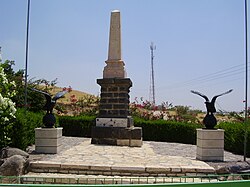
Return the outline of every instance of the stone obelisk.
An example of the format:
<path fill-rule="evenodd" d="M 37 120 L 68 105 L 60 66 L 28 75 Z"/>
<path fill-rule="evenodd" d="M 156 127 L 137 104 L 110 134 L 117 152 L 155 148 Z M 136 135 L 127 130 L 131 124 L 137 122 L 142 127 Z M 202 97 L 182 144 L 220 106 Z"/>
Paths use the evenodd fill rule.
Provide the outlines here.
<path fill-rule="evenodd" d="M 91 134 L 92 139 L 91 144 L 125 145 L 126 146 L 142 146 L 142 129 L 138 127 L 133 127 L 133 120 L 131 116 L 129 116 L 129 90 L 132 85 L 132 81 L 128 78 L 126 78 L 126 73 L 124 68 L 125 64 L 122 59 L 121 46 L 121 32 L 120 11 L 115 10 L 111 12 L 110 27 L 109 43 L 108 58 L 105 62 L 106 62 L 103 73 L 103 79 L 97 79 L 97 83 L 101 86 L 101 97 L 99 111 L 99 115 L 96 119 L 96 124 L 93 126 Z"/>
<path fill-rule="evenodd" d="M 106 62 L 107 66 L 104 69 L 103 74 L 103 78 L 125 78 L 125 72 L 124 65 L 125 65 L 121 58 L 122 58 L 121 51 L 121 29 L 120 16 L 120 12 L 117 10 L 115 10 L 111 12 L 110 28 L 109 39 L 108 61 L 107 59 Z"/>

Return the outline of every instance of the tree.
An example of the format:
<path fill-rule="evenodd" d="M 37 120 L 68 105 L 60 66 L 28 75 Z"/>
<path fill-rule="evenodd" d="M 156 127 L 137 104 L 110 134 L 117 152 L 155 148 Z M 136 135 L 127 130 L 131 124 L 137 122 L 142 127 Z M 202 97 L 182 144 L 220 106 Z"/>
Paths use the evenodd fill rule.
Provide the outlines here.
<path fill-rule="evenodd" d="M 53 86 L 57 83 L 57 79 L 50 81 L 49 81 L 45 79 L 35 79 L 33 78 L 28 80 L 28 85 L 27 83 L 28 88 L 27 93 L 27 109 L 31 111 L 37 112 L 42 110 L 44 106 L 45 100 L 44 96 L 43 95 L 36 92 L 32 91 L 32 88 L 41 89 L 39 90 L 48 91 L 52 88 L 50 87 Z M 4 70 L 4 72 L 9 81 L 13 82 L 13 80 L 16 84 L 16 87 L 11 89 L 16 92 L 12 99 L 16 104 L 16 108 L 21 108 L 25 107 L 24 99 L 25 97 L 24 75 L 24 70 L 18 70 L 16 73 L 13 69 L 14 64 L 15 65 L 14 61 L 6 60 L 4 63 L 0 64 L 0 65 Z"/>
<path fill-rule="evenodd" d="M 12 128 L 13 123 L 15 118 L 16 108 L 15 109 L 15 104 L 12 100 L 12 98 L 16 95 L 15 88 L 16 86 L 14 81 L 9 81 L 4 71 L 4 68 L 0 66 L 0 148 L 5 146 L 9 144 L 11 140 L 10 139 L 10 132 Z"/>

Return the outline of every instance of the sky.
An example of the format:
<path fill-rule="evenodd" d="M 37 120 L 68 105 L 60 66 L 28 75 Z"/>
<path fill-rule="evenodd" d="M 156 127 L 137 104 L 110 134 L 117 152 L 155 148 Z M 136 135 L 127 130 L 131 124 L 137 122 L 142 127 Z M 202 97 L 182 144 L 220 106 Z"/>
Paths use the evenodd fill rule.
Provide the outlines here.
<path fill-rule="evenodd" d="M 130 101 L 133 102 L 135 97 L 151 100 L 150 93 L 151 57 L 150 45 L 152 41 L 156 47 L 154 51 L 154 72 L 156 105 L 166 101 L 175 105 L 188 106 L 193 109 L 205 110 L 204 99 L 191 93 L 190 90 L 198 91 L 211 98 L 230 89 L 234 89 L 230 94 L 217 98 L 216 106 L 217 110 L 228 111 L 244 111 L 245 89 L 245 39 L 244 0 L 98 0 L 31 0 L 30 13 L 29 42 L 28 71 L 29 78 L 53 80 L 58 79 L 58 86 L 65 87 L 70 86 L 74 89 L 95 95 L 100 95 L 100 87 L 95 80 L 102 78 L 104 66 L 108 56 L 108 49 L 110 16 L 112 10 L 120 10 L 121 14 L 122 49 L 122 58 L 125 63 L 127 75 L 134 83 L 130 91 Z M 27 0 L 0 0 L 0 45 L 2 49 L 2 59 L 15 61 L 15 69 L 25 69 L 25 48 L 26 30 Z"/>

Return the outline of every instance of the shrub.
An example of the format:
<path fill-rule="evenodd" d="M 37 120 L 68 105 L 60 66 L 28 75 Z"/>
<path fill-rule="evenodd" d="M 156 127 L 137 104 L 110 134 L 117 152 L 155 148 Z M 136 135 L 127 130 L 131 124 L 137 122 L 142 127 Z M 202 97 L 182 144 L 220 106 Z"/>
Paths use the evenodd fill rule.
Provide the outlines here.
<path fill-rule="evenodd" d="M 239 123 L 233 122 L 235 123 L 223 122 L 225 123 L 221 123 L 215 127 L 223 129 L 225 130 L 224 139 L 224 146 L 225 150 L 238 154 L 244 154 L 244 140 L 245 128 L 245 124 L 243 123 Z M 247 140 L 247 156 L 250 156 L 250 128 L 248 125 L 247 130 L 248 135 Z"/>
<path fill-rule="evenodd" d="M 66 136 L 87 137 L 91 137 L 91 127 L 93 126 L 96 116 L 76 116 L 78 117 L 70 116 L 58 116 L 59 126 L 63 127 L 63 135 Z"/>
<path fill-rule="evenodd" d="M 162 120 L 157 120 L 151 121 L 138 118 L 134 118 L 134 125 L 138 127 L 142 127 L 143 133 L 143 140 L 152 141 L 178 142 L 182 143 L 191 144 L 195 144 L 196 140 L 196 128 L 201 128 L 201 125 L 193 124 L 188 124 L 177 122 L 168 121 Z M 81 116 L 77 117 L 69 116 L 59 116 L 59 124 L 63 129 L 63 135 L 67 136 L 86 137 L 91 137 L 91 128 L 94 124 L 95 116 Z"/>
<path fill-rule="evenodd" d="M 15 109 L 15 104 L 12 99 L 16 94 L 15 90 L 14 90 L 16 86 L 14 81 L 9 81 L 5 72 L 4 71 L 3 64 L 1 64 L 1 58 L 0 60 L 0 148 L 9 145 L 11 140 L 10 135 L 11 130 L 13 125 L 13 122 L 15 118 L 16 108 Z"/>
<path fill-rule="evenodd" d="M 185 123 L 170 121 L 161 120 L 149 121 L 138 118 L 134 118 L 134 125 L 138 127 L 142 127 L 143 133 L 143 140 L 150 141 L 174 142 L 180 143 L 191 144 L 195 144 L 196 142 L 196 130 L 197 128 L 201 128 L 202 126 L 198 124 Z"/>
<path fill-rule="evenodd" d="M 18 109 L 16 115 L 16 119 L 14 123 L 11 135 L 11 146 L 16 147 L 22 149 L 26 149 L 27 147 L 28 146 L 35 143 L 35 128 L 43 126 L 42 125 L 42 120 L 43 114 L 41 113 L 35 113 L 28 111 L 23 110 L 25 109 Z"/>

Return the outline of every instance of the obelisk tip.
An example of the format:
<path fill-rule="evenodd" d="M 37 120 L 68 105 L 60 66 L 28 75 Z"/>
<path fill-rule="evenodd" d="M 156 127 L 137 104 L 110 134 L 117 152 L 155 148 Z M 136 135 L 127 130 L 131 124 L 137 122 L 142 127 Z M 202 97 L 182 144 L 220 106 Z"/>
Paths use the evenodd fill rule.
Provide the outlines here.
<path fill-rule="evenodd" d="M 112 13 L 115 12 L 120 12 L 120 10 L 113 10 Z"/>

